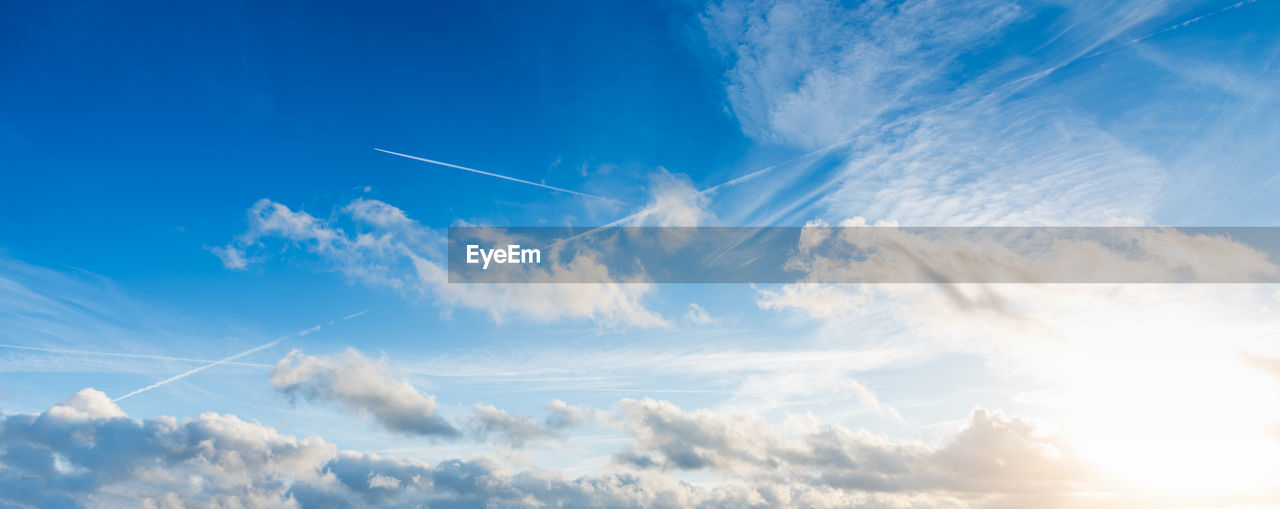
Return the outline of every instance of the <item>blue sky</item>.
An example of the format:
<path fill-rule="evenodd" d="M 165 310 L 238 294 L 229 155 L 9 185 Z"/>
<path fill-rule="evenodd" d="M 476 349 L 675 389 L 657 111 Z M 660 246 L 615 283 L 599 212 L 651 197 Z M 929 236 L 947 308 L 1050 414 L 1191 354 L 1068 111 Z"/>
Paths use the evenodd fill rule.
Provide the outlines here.
<path fill-rule="evenodd" d="M 991 294 L 1018 305 L 1018 317 L 955 306 L 936 288 L 920 285 L 564 285 L 477 289 L 445 284 L 433 275 L 448 225 L 597 226 L 623 218 L 645 225 L 897 224 L 911 226 L 1175 225 L 1273 226 L 1280 222 L 1280 4 L 1273 2 L 910 2 L 669 2 L 430 5 L 35 4 L 10 6 L 0 24 L 10 43 L 0 47 L 0 164 L 6 184 L 0 204 L 0 466 L 1 507 L 131 506 L 236 496 L 260 506 L 451 504 L 882 506 L 976 507 L 1005 504 L 1246 506 L 1276 501 L 1280 486 L 1242 473 L 1279 473 L 1280 400 L 1276 394 L 1280 294 L 1270 285 L 963 288 L 975 301 Z M 161 460 L 143 455 L 118 460 L 130 478 L 106 476 L 101 447 L 37 441 L 38 425 L 62 430 L 138 426 L 138 446 L 176 440 L 158 429 L 171 417 L 183 426 L 273 437 L 260 447 L 291 446 L 306 458 L 205 471 L 203 488 L 146 475 Z M 387 155 L 379 147 L 617 200 L 595 200 Z M 490 493 L 450 486 L 451 470 L 465 466 L 508 488 Z M 818 458 L 827 446 L 852 458 L 845 467 Z M 993 457 L 1019 467 L 971 474 Z M 563 482 L 543 493 L 527 487 L 541 475 Z M 203 366 L 208 367 L 112 403 L 114 399 Z M 410 472 L 437 476 L 434 487 L 416 484 Z M 269 346 L 223 364 L 208 363 L 263 345 Z M 591 491 L 592 482 L 635 489 Z M 1037 484 L 1013 470 L 1042 472 Z M 1193 384 L 1188 371 L 1217 381 Z"/>

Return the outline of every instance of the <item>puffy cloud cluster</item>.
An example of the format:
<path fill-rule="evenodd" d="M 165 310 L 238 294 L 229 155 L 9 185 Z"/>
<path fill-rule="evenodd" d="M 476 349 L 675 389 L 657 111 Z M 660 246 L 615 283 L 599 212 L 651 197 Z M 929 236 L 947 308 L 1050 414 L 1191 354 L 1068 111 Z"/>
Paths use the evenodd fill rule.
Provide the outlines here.
<path fill-rule="evenodd" d="M 569 481 L 548 473 L 510 474 L 493 462 L 451 460 L 432 465 L 413 460 L 344 451 L 318 438 L 298 439 L 232 416 L 207 414 L 181 422 L 169 417 L 140 421 L 127 417 L 102 392 L 86 389 L 39 414 L 8 416 L 0 423 L 0 504 L 19 507 L 397 507 L 423 505 L 459 507 L 521 507 L 526 505 L 637 507 L 671 499 L 676 506 L 710 496 L 692 487 L 667 480 L 626 476 L 600 477 Z"/>
<path fill-rule="evenodd" d="M 595 418 L 593 411 L 569 405 L 561 400 L 555 400 L 545 406 L 549 415 L 541 422 L 528 416 L 516 416 L 490 405 L 477 404 L 470 419 L 472 429 L 478 439 L 485 440 L 494 437 L 515 447 L 523 446 L 526 442 L 562 438 L 564 430 L 586 423 Z"/>
<path fill-rule="evenodd" d="M 0 485 L 0 501 L 27 507 L 132 506 L 173 507 L 178 501 L 204 501 L 214 506 L 264 507 L 282 504 L 282 497 L 291 483 L 317 481 L 321 474 L 315 467 L 335 456 L 337 448 L 317 438 L 298 439 L 234 417 L 209 413 L 182 422 L 169 417 L 140 421 L 128 418 L 104 393 L 86 388 L 40 414 L 7 416 L 0 431 Z"/>
<path fill-rule="evenodd" d="M 353 349 L 337 355 L 324 357 L 304 355 L 296 349 L 278 362 L 269 380 L 278 391 L 291 396 L 302 396 L 310 399 L 336 402 L 348 409 L 372 416 L 379 424 L 392 431 L 409 434 L 446 437 L 457 436 L 460 432 L 438 415 L 435 396 L 422 394 L 408 382 L 389 376 L 381 362 L 372 362 Z"/>
<path fill-rule="evenodd" d="M 659 327 L 668 325 L 665 319 L 645 307 L 641 299 L 654 289 L 646 284 L 555 284 L 559 282 L 574 282 L 581 271 L 608 270 L 586 254 L 572 258 L 568 263 L 529 269 L 539 273 L 533 279 L 547 284 L 530 285 L 472 284 L 446 284 L 447 273 L 444 267 L 446 241 L 442 236 L 411 219 L 399 208 L 378 200 L 358 199 L 346 205 L 331 219 L 322 219 L 263 198 L 248 209 L 248 229 L 227 245 L 211 248 L 228 269 L 239 270 L 262 259 L 250 253 L 270 239 L 278 239 L 316 255 L 328 270 L 336 271 L 350 279 L 375 286 L 393 288 L 412 298 L 431 296 L 444 306 L 482 310 L 498 321 L 513 317 L 543 322 L 565 319 L 591 320 L 607 327 Z M 349 233 L 338 224 L 349 219 L 355 231 Z"/>
<path fill-rule="evenodd" d="M 627 430 L 636 438 L 630 464 L 681 469 L 717 469 L 740 480 L 699 486 L 655 470 L 607 473 L 571 479 L 542 469 L 511 473 L 491 460 L 448 460 L 435 463 L 339 449 L 317 437 L 301 439 L 232 416 L 209 413 L 181 421 L 169 417 L 141 420 L 129 418 L 101 392 L 87 388 L 40 414 L 10 415 L 0 421 L 0 503 L 18 507 L 399 507 L 425 505 L 444 507 L 965 507 L 1002 500 L 1007 494 L 1021 501 L 1069 493 L 1071 485 L 1088 481 L 1088 470 L 1060 436 L 1039 433 L 1030 423 L 981 410 L 975 411 L 966 427 L 941 448 L 914 442 L 897 442 L 862 431 L 812 424 L 794 441 L 755 418 L 701 411 L 687 412 L 661 401 L 622 401 L 620 411 Z"/>
<path fill-rule="evenodd" d="M 324 356 L 313 356 L 294 350 L 278 362 L 269 380 L 276 390 L 290 397 L 303 397 L 312 401 L 336 403 L 345 409 L 370 417 L 382 427 L 395 433 L 438 438 L 460 438 L 466 431 L 479 440 L 495 439 L 514 447 L 521 447 L 528 442 L 562 438 L 564 430 L 587 422 L 595 417 L 591 411 L 556 400 L 545 406 L 549 414 L 542 422 L 527 416 L 514 415 L 490 405 L 478 404 L 462 424 L 456 426 L 440 415 L 434 395 L 422 393 L 409 382 L 392 375 L 383 360 L 370 360 L 352 348 L 342 353 Z"/>
<path fill-rule="evenodd" d="M 674 469 L 713 469 L 751 480 L 801 484 L 849 491 L 899 493 L 904 492 L 1033 493 L 1046 496 L 1069 495 L 1080 491 L 1101 478 L 1064 435 L 1042 432 L 1029 422 L 982 409 L 974 409 L 966 426 L 939 448 L 919 442 L 894 440 L 863 430 L 854 431 L 836 424 L 820 425 L 811 419 L 793 423 L 800 431 L 793 437 L 787 436 L 754 414 L 728 415 L 705 410 L 686 412 L 667 402 L 647 399 L 622 401 L 621 409 L 625 427 L 635 437 L 634 450 L 617 455 L 617 461 L 635 466 Z"/>
<path fill-rule="evenodd" d="M 697 190 L 687 176 L 672 174 L 664 169 L 650 177 L 650 199 L 640 211 L 628 217 L 626 224 L 638 226 L 673 227 L 683 227 L 704 226 L 718 221 L 709 209 L 709 199 L 707 195 Z"/>

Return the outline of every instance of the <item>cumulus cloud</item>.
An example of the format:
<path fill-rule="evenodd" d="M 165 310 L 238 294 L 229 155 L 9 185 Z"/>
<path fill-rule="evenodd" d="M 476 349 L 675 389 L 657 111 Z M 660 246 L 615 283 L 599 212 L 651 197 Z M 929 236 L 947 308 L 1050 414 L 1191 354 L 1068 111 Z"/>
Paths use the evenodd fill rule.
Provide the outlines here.
<path fill-rule="evenodd" d="M 587 254 L 578 253 L 568 263 L 555 265 L 547 269 L 527 268 L 519 284 L 483 283 L 452 283 L 435 287 L 434 291 L 447 303 L 486 311 L 492 320 L 501 323 L 515 316 L 537 322 L 548 322 L 561 319 L 589 319 L 602 327 L 613 328 L 626 327 L 661 328 L 670 327 L 669 321 L 645 306 L 643 299 L 654 290 L 654 286 L 639 277 L 619 277 L 611 275 L 607 265 Z M 620 281 L 619 283 L 579 282 L 574 281 Z"/>
<path fill-rule="evenodd" d="M 665 327 L 670 323 L 644 305 L 643 300 L 654 289 L 641 278 L 616 277 L 633 284 L 558 284 L 576 282 L 580 273 L 609 270 L 587 253 L 569 258 L 566 263 L 545 267 L 532 267 L 529 279 L 546 284 L 526 285 L 488 284 L 447 284 L 447 272 L 444 267 L 446 239 L 408 217 L 403 210 L 378 200 L 358 199 L 342 207 L 334 218 L 322 219 L 263 198 L 255 203 L 247 213 L 248 229 L 229 244 L 211 249 L 229 269 L 243 269 L 256 259 L 249 251 L 263 248 L 268 240 L 277 239 L 317 256 L 325 269 L 335 271 L 352 280 L 396 290 L 411 298 L 431 297 L 447 308 L 459 307 L 484 311 L 497 322 L 516 317 L 539 322 L 562 320 L 589 320 L 606 327 Z M 343 219 L 351 222 L 351 233 L 342 227 Z"/>
<path fill-rule="evenodd" d="M 128 417 L 101 392 L 87 388 L 40 413 L 0 416 L 0 504 L 19 507 L 533 507 L 914 507 L 918 508 L 1203 506 L 1204 500 L 1151 499 L 1105 476 L 1081 456 L 1068 435 L 995 411 L 976 408 L 959 430 L 936 443 L 895 439 L 797 414 L 780 428 L 753 415 L 682 409 L 668 402 L 648 399 L 620 401 L 617 418 L 632 443 L 615 457 L 621 469 L 572 478 L 544 469 L 512 471 L 489 459 L 449 459 L 435 462 L 341 449 L 317 437 L 298 438 L 232 416 L 209 413 L 183 420 L 167 417 L 139 420 Z M 718 482 L 692 483 L 680 480 L 679 471 L 703 471 L 721 476 Z M 1256 498 L 1235 501 L 1266 503 Z"/>
<path fill-rule="evenodd" d="M 323 356 L 310 356 L 294 350 L 278 362 L 269 380 L 276 390 L 290 397 L 303 397 L 312 401 L 337 403 L 344 408 L 373 418 L 380 426 L 397 433 L 439 438 L 460 438 L 465 432 L 480 441 L 494 440 L 518 448 L 529 442 L 563 438 L 566 430 L 594 419 L 594 411 L 555 400 L 546 405 L 547 417 L 541 421 L 527 416 L 513 415 L 492 405 L 476 404 L 471 412 L 456 426 L 439 414 L 439 408 L 434 395 L 423 393 L 406 380 L 395 377 L 383 360 L 371 361 L 353 348 L 339 354 Z"/>
<path fill-rule="evenodd" d="M 703 410 L 686 412 L 666 401 L 625 399 L 620 405 L 626 429 L 635 437 L 634 450 L 617 456 L 619 461 L 642 467 L 655 466 L 670 469 L 712 469 L 748 479 L 799 480 L 806 484 L 840 489 L 879 492 L 902 492 L 940 490 L 1001 493 L 1036 492 L 1043 494 L 1067 494 L 1101 479 L 1095 468 L 1082 458 L 1064 435 L 1040 431 L 1033 423 L 983 409 L 974 409 L 965 428 L 939 447 L 919 442 L 892 439 L 863 430 L 852 431 L 837 424 L 821 425 L 811 418 L 801 420 L 798 436 L 787 436 L 752 413 L 729 415 Z"/>
<path fill-rule="evenodd" d="M 127 417 L 102 392 L 86 389 L 39 414 L 5 416 L 0 435 L 0 503 L 37 507 L 126 506 L 141 507 L 391 507 L 449 504 L 518 507 L 537 501 L 564 506 L 569 500 L 596 501 L 594 505 L 639 506 L 645 495 L 687 497 L 697 490 L 672 482 L 654 485 L 631 478 L 606 478 L 569 481 L 546 474 L 532 473 L 513 476 L 488 460 L 450 460 L 432 466 L 418 461 L 342 450 L 318 438 L 299 439 L 229 416 L 208 413 L 182 422 L 168 416 L 140 421 Z"/>
<path fill-rule="evenodd" d="M 571 479 L 546 469 L 511 472 L 489 459 L 447 460 L 436 463 L 356 451 L 343 451 L 317 437 L 301 439 L 232 416 L 208 413 L 182 421 L 169 417 L 141 420 L 129 418 L 102 393 L 87 388 L 41 413 L 5 416 L 0 427 L 0 502 L 20 506 L 55 507 L 114 506 L 161 507 L 399 507 L 424 505 L 458 507 L 835 507 L 868 506 L 959 507 L 1018 488 L 1021 496 L 1053 494 L 1065 480 L 1087 480 L 1068 444 L 1020 420 L 981 410 L 975 411 L 966 427 L 946 444 L 936 448 L 913 442 L 894 442 L 869 433 L 813 424 L 798 440 L 787 439 L 758 419 L 700 411 L 686 413 L 668 403 L 650 400 L 621 402 L 636 450 L 664 468 L 719 469 L 741 479 L 711 485 L 686 483 L 660 471 L 603 473 Z"/>
<path fill-rule="evenodd" d="M 457 436 L 460 432 L 438 414 L 438 406 L 433 395 L 423 394 L 406 381 L 397 379 L 388 374 L 381 361 L 371 361 L 354 350 L 331 356 L 308 356 L 294 350 L 278 362 L 269 380 L 278 391 L 291 396 L 301 396 L 312 400 L 336 402 L 346 408 L 370 416 L 387 429 L 396 432 L 416 435 L 448 437 Z"/>
<path fill-rule="evenodd" d="M 710 199 L 694 187 L 688 176 L 675 174 L 663 170 L 651 175 L 649 189 L 650 199 L 643 209 L 630 217 L 629 223 L 636 226 L 677 227 L 702 226 L 716 222 L 714 214 L 708 209 Z"/>
<path fill-rule="evenodd" d="M 547 426 L 556 429 L 563 429 L 584 424 L 594 418 L 592 411 L 581 407 L 572 406 L 560 400 L 554 400 L 546 406 L 549 414 L 545 421 Z"/>
<path fill-rule="evenodd" d="M 209 413 L 182 422 L 167 416 L 143 421 L 131 420 L 102 392 L 87 388 L 41 413 L 6 416 L 0 429 L 0 478 L 7 489 L 0 489 L 0 500 L 24 506 L 49 507 L 112 506 L 165 506 L 166 500 L 202 501 L 218 505 L 258 507 L 291 505 L 284 495 L 290 483 L 317 479 L 320 472 L 314 468 L 334 455 L 337 448 L 317 438 L 300 439 L 279 434 L 275 430 L 228 416 Z"/>
<path fill-rule="evenodd" d="M 469 418 L 471 427 L 478 439 L 483 440 L 494 438 L 515 447 L 521 447 L 529 442 L 543 440 L 564 438 L 563 432 L 569 428 L 584 424 L 592 419 L 594 412 L 588 409 L 573 406 L 556 399 L 546 406 L 549 415 L 543 420 L 539 421 L 531 417 L 514 415 L 490 405 L 477 404 Z"/>

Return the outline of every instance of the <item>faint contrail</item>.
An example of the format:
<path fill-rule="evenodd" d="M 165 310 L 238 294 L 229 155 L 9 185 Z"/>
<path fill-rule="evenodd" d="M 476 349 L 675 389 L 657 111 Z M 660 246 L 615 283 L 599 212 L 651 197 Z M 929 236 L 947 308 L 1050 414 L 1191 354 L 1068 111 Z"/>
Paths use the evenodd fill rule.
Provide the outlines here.
<path fill-rule="evenodd" d="M 321 330 L 323 326 L 317 325 L 306 329 L 286 335 L 269 342 L 239 353 L 192 369 L 131 392 L 113 399 L 113 401 L 119 401 L 184 378 L 214 366 L 231 363 L 237 359 L 274 346 L 287 339 L 297 336 L 304 336 Z M 364 314 L 362 312 L 343 318 L 348 319 Z"/>
<path fill-rule="evenodd" d="M 601 200 L 619 204 L 625 204 L 625 203 L 615 199 L 580 192 L 552 186 L 536 182 L 515 178 L 494 173 L 461 166 L 439 161 L 424 158 L 390 151 L 375 147 L 375 150 L 385 153 L 442 166 L 453 168 L 502 179 L 534 186 L 546 189 L 570 194 L 583 197 Z"/>
<path fill-rule="evenodd" d="M 77 355 L 89 355 L 157 360 L 169 361 L 206 363 L 215 362 L 207 359 L 199 359 L 158 355 L 138 354 L 114 352 L 91 351 L 68 349 L 49 348 L 7 344 L 0 344 L 0 348 L 46 352 L 53 353 Z M 235 362 L 228 362 L 224 364 L 255 367 L 271 367 L 271 365 L 255 363 Z"/>
<path fill-rule="evenodd" d="M 204 370 L 222 364 L 226 364 L 239 358 L 276 345 L 286 338 L 280 338 L 229 357 L 200 366 L 142 388 L 138 389 L 119 397 L 112 399 L 117 402 L 130 397 L 184 378 Z"/>
<path fill-rule="evenodd" d="M 1128 47 L 1134 45 L 1147 39 L 1170 31 L 1180 29 L 1226 11 L 1237 9 L 1249 4 L 1255 3 L 1258 0 L 1242 0 L 1237 2 L 1199 16 L 1196 16 L 1175 24 L 1167 26 L 1161 29 L 1130 40 L 1108 49 L 1096 51 L 1081 58 L 1082 59 L 1090 58 L 1114 52 Z"/>

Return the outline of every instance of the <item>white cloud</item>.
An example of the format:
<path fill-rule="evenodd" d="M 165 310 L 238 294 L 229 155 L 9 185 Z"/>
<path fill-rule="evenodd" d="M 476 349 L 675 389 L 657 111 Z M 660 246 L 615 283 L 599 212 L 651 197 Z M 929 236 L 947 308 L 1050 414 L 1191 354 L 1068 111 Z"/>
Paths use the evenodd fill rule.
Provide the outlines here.
<path fill-rule="evenodd" d="M 922 1 L 911 1 L 890 5 L 878 1 L 848 7 L 820 1 L 757 2 L 732 1 L 712 6 L 702 20 L 710 41 L 724 53 L 734 66 L 727 72 L 729 101 L 746 134 L 763 140 L 811 147 L 824 146 L 851 134 L 855 128 L 875 120 L 881 114 L 919 100 L 919 90 L 941 79 L 952 60 L 969 48 L 996 34 L 1020 12 L 1012 2 L 983 1 L 961 5 Z"/>
<path fill-rule="evenodd" d="M 1158 160 L 1098 124 L 1096 113 L 1070 109 L 1081 89 L 1047 83 L 1046 77 L 1158 13 L 1164 3 L 1116 5 L 1080 2 L 1050 7 L 1001 0 L 958 4 L 922 0 L 844 4 L 814 0 L 772 2 L 732 1 L 708 7 L 702 24 L 708 40 L 726 56 L 727 99 L 744 132 L 759 140 L 808 148 L 843 147 L 838 151 L 772 172 L 720 205 L 737 215 L 729 220 L 762 224 L 783 224 L 822 210 L 835 216 L 859 215 L 923 226 L 954 225 L 1134 224 L 1148 222 L 1168 175 Z M 1040 23 L 1035 54 L 1008 39 L 1008 32 Z"/>
<path fill-rule="evenodd" d="M 491 405 L 477 404 L 468 419 L 474 434 L 481 440 L 496 439 L 518 448 L 529 442 L 553 439 L 563 439 L 565 430 L 585 423 L 593 418 L 594 411 L 572 406 L 560 400 L 555 400 L 546 407 L 550 413 L 544 421 L 539 421 L 530 417 L 512 415 Z"/>
<path fill-rule="evenodd" d="M 64 420 L 77 420 L 122 417 L 126 415 L 109 399 L 102 398 L 100 392 L 89 389 L 84 389 L 52 406 L 46 413 L 50 418 Z"/>
<path fill-rule="evenodd" d="M 683 318 L 684 322 L 696 326 L 704 326 L 711 325 L 717 322 L 704 308 L 695 303 L 690 303 Z"/>
<path fill-rule="evenodd" d="M 532 269 L 520 278 L 525 283 L 517 284 L 454 283 L 435 286 L 434 291 L 447 304 L 485 310 L 493 321 L 501 323 L 513 317 L 543 323 L 566 319 L 588 319 L 604 327 L 617 328 L 629 326 L 658 328 L 667 327 L 671 324 L 660 315 L 648 309 L 643 302 L 644 297 L 654 291 L 654 286 L 639 278 L 621 278 L 610 276 L 608 267 L 588 254 L 578 253 L 568 264 L 557 264 L 547 269 Z M 584 279 L 594 281 L 623 281 L 620 283 L 562 283 Z M 444 279 L 444 273 L 433 268 L 431 274 Z M 414 260 L 419 264 L 430 263 L 423 260 Z"/>
<path fill-rule="evenodd" d="M 634 451 L 618 456 L 619 461 L 643 467 L 656 466 L 668 469 L 709 469 L 752 480 L 802 480 L 806 484 L 846 490 L 877 492 L 927 492 L 935 490 L 980 493 L 1034 492 L 1042 496 L 1089 493 L 1089 485 L 1101 486 L 1106 484 L 1093 466 L 1080 457 L 1066 436 L 1041 431 L 1030 422 L 981 409 L 974 410 L 966 426 L 940 446 L 905 440 L 894 440 L 862 430 L 854 431 L 835 424 L 819 425 L 810 417 L 797 436 L 787 436 L 752 413 L 730 415 L 701 410 L 686 413 L 671 403 L 646 399 L 620 402 L 626 430 L 635 437 Z"/>
<path fill-rule="evenodd" d="M 964 228 L 913 230 L 886 227 L 819 230 L 824 238 L 816 239 L 805 229 L 795 254 L 786 261 L 787 268 L 803 272 L 802 280 L 812 282 L 927 282 L 950 283 L 1058 283 L 1267 282 L 1280 277 L 1280 270 L 1263 250 L 1232 238 L 1230 232 L 1205 232 L 1147 228 L 1115 228 L 1081 229 L 1038 228 L 1005 230 Z M 783 295 L 770 295 L 776 299 L 787 298 Z"/>
<path fill-rule="evenodd" d="M 860 215 L 922 226 L 947 226 L 1130 225 L 1146 222 L 1153 212 L 1155 198 L 1164 182 L 1165 172 L 1156 159 L 1127 145 L 1099 128 L 1092 120 L 1041 100 L 1029 99 L 1007 105 L 991 99 L 927 114 L 898 128 L 856 145 L 855 152 L 830 176 L 831 186 L 821 198 L 830 212 L 838 216 Z"/>
<path fill-rule="evenodd" d="M 290 483 L 318 479 L 320 473 L 314 467 L 333 457 L 337 448 L 317 438 L 299 439 L 279 434 L 275 430 L 228 416 L 209 413 L 181 422 L 167 416 L 140 422 L 127 417 L 101 392 L 87 388 L 40 414 L 6 416 L 0 429 L 0 485 L 0 502 L 43 507 L 146 505 L 162 506 L 173 499 L 251 506 L 292 505 L 282 496 Z"/>
<path fill-rule="evenodd" d="M 815 425 L 798 440 L 787 439 L 759 421 L 704 412 L 685 413 L 665 402 L 624 400 L 622 407 L 638 451 L 657 454 L 662 464 L 675 467 L 721 469 L 742 479 L 710 485 L 687 483 L 657 471 L 603 473 L 572 479 L 544 469 L 511 473 L 488 459 L 448 460 L 435 463 L 354 451 L 343 451 L 317 437 L 298 439 L 232 416 L 208 413 L 181 422 L 168 416 L 139 421 L 125 416 L 104 394 L 89 388 L 42 413 L 4 416 L 0 430 L 0 503 L 49 507 L 110 506 L 182 507 L 206 505 L 242 507 L 397 507 L 427 505 L 498 507 L 835 507 L 910 504 L 915 507 L 957 507 L 956 490 L 969 492 L 968 498 L 997 499 L 1012 486 L 1030 482 L 1023 495 L 1053 496 L 1060 478 L 1080 479 L 1069 445 L 1035 431 L 1027 422 L 977 410 L 964 431 L 937 449 L 913 442 L 895 442 L 862 432 Z"/>
<path fill-rule="evenodd" d="M 789 284 L 775 289 L 757 288 L 757 304 L 760 309 L 780 311 L 785 310 L 798 310 L 810 317 L 821 319 L 845 319 L 855 316 L 872 301 L 871 291 L 865 286 L 850 286 L 815 284 Z"/>
<path fill-rule="evenodd" d="M 510 415 L 507 411 L 485 404 L 476 404 L 472 412 L 463 419 L 461 426 L 456 426 L 440 415 L 435 396 L 421 392 L 409 382 L 394 375 L 384 360 L 372 361 L 351 348 L 340 354 L 324 356 L 310 356 L 294 350 L 278 362 L 270 378 L 271 385 L 278 391 L 290 397 L 301 396 L 317 402 L 335 402 L 344 408 L 373 418 L 379 425 L 393 432 L 439 438 L 459 438 L 464 430 L 482 442 L 492 439 L 517 448 L 529 442 L 563 438 L 564 431 L 594 419 L 594 412 L 556 400 L 547 405 L 548 416 L 542 422 L 527 416 Z"/>
<path fill-rule="evenodd" d="M 242 268 L 254 259 L 247 257 L 246 250 L 259 247 L 268 239 L 282 239 L 319 257 L 327 267 L 353 280 L 397 290 L 411 298 L 431 297 L 447 308 L 459 307 L 483 311 L 497 322 L 517 318 L 539 322 L 563 320 L 589 320 L 605 327 L 667 327 L 670 323 L 644 305 L 643 299 L 654 290 L 641 276 L 612 278 L 629 284 L 559 284 L 576 281 L 583 272 L 609 272 L 589 252 L 570 258 L 567 264 L 530 268 L 529 280 L 541 284 L 449 284 L 444 266 L 445 238 L 412 220 L 400 209 L 378 200 L 358 199 L 341 208 L 341 213 L 354 222 L 355 232 L 349 233 L 338 225 L 339 219 L 321 220 L 303 211 L 294 211 L 281 204 L 263 198 L 249 209 L 248 229 L 229 245 L 212 249 L 229 268 Z M 675 217 L 684 217 L 697 211 L 686 208 Z"/>
<path fill-rule="evenodd" d="M 247 261 L 243 250 L 234 246 L 216 246 L 209 248 L 222 262 L 225 268 L 236 270 L 240 270 L 247 267 Z"/>
<path fill-rule="evenodd" d="M 291 396 L 297 395 L 320 401 L 334 401 L 349 409 L 372 417 L 381 425 L 392 431 L 417 435 L 451 437 L 460 433 L 438 414 L 438 407 L 434 396 L 421 393 L 408 382 L 394 378 L 387 373 L 381 361 L 372 362 L 353 350 L 332 356 L 306 356 L 295 350 L 277 363 L 270 379 L 271 383 L 278 391 Z"/>
<path fill-rule="evenodd" d="M 594 419 L 594 412 L 590 410 L 570 405 L 560 400 L 554 400 L 545 407 L 550 414 L 545 421 L 547 426 L 554 429 L 563 429 L 583 424 Z"/>
<path fill-rule="evenodd" d="M 672 174 L 664 169 L 650 176 L 649 194 L 651 198 L 643 209 L 630 217 L 630 224 L 636 226 L 683 227 L 704 226 L 716 222 L 715 216 L 708 210 L 709 200 L 707 196 L 697 190 L 686 175 Z"/>
<path fill-rule="evenodd" d="M 717 196 L 727 221 L 754 224 L 793 224 L 813 216 L 891 219 L 910 226 L 1136 225 L 1156 223 L 1158 213 L 1201 221 L 1210 208 L 1193 206 L 1231 175 L 1204 169 L 1255 166 L 1268 126 L 1262 120 L 1273 102 L 1249 78 L 1256 70 L 1189 68 L 1181 57 L 1172 65 L 1200 76 L 1146 76 L 1154 84 L 1167 77 L 1170 88 L 1203 90 L 1206 83 L 1253 101 L 1182 101 L 1187 95 L 1131 87 L 1144 62 L 1090 56 L 1111 40 L 1126 40 L 1159 27 L 1130 31 L 1166 8 L 1194 9 L 1168 2 L 1023 4 L 1015 10 L 996 9 L 947 26 L 939 22 L 966 9 L 1000 5 L 921 2 L 728 2 L 709 8 L 702 25 L 729 59 L 727 98 L 745 133 L 756 139 L 807 148 L 840 145 Z M 947 356 L 977 356 L 1024 403 L 1050 415 L 1068 415 L 1081 448 L 1149 489 L 1200 493 L 1265 486 L 1278 470 L 1273 448 L 1259 438 L 1259 428 L 1275 422 L 1274 389 L 1258 382 L 1259 374 L 1240 367 L 1239 350 L 1275 341 L 1275 305 L 1256 286 L 1170 285 L 883 285 L 873 288 L 782 287 L 757 291 L 761 308 L 794 310 L 819 319 L 812 343 L 857 340 L 859 350 L 900 352 L 879 360 L 898 367 Z M 1146 260 L 1142 264 L 1103 263 L 1110 267 L 1186 274 L 1193 267 L 1216 269 L 1218 274 L 1188 274 L 1202 280 L 1271 266 L 1264 258 L 1245 256 L 1226 263 L 1200 264 L 1195 258 Z M 979 264 L 959 268 L 955 257 L 929 264 L 949 270 L 987 271 Z M 1177 250 L 1198 257 L 1214 251 L 1201 245 Z M 1098 258 L 1075 253 L 1067 259 L 1093 263 Z M 1220 195 L 1237 208 L 1240 192 Z M 1193 113 L 1185 105 L 1198 102 L 1207 106 Z M 1127 97 L 1125 101 L 1097 101 L 1098 97 Z M 951 38 L 932 39 L 934 29 Z M 1169 127 L 1195 124 L 1191 131 Z"/>
<path fill-rule="evenodd" d="M 886 437 L 797 414 L 781 429 L 750 413 L 729 414 L 703 410 L 685 411 L 667 401 L 621 400 L 615 418 L 632 440 L 616 457 L 621 470 L 568 479 L 558 472 L 536 469 L 511 472 L 488 459 L 450 459 L 436 463 L 356 451 L 343 451 L 317 437 L 301 439 L 232 416 L 209 413 L 181 421 L 168 416 L 138 421 L 127 416 L 102 393 L 88 388 L 41 413 L 3 416 L 0 425 L 0 504 L 46 507 L 116 506 L 183 507 L 206 505 L 240 507 L 397 507 L 427 505 L 493 507 L 910 507 L 929 508 L 1053 506 L 1062 507 L 1204 506 L 1205 499 L 1148 498 L 1141 489 L 1114 482 L 1083 457 L 1068 435 L 1044 429 L 1029 421 L 978 408 L 957 431 L 935 444 Z M 711 471 L 723 477 L 715 483 L 680 482 L 678 471 Z M 1233 501 L 1265 503 L 1264 492 Z"/>

